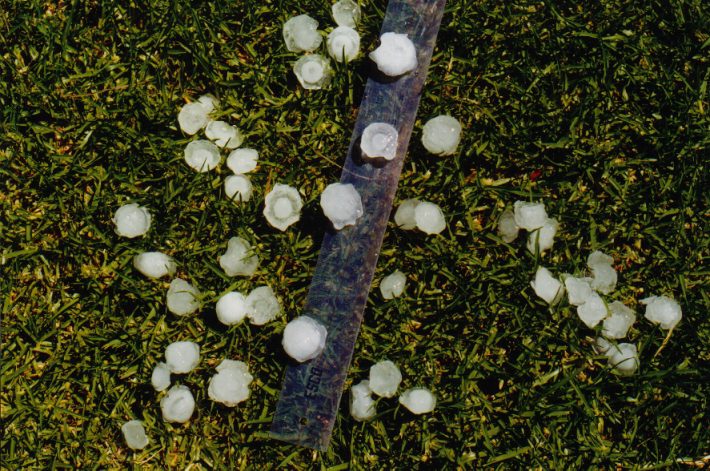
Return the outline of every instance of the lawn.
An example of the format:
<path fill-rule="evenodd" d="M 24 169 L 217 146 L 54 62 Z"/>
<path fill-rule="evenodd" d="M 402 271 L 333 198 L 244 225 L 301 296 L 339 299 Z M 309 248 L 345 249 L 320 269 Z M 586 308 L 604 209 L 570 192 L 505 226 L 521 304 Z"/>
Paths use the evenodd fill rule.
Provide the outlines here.
<path fill-rule="evenodd" d="M 288 360 L 279 343 L 284 325 L 302 311 L 326 222 L 317 203 L 321 191 L 339 177 L 369 70 L 367 55 L 339 65 L 328 89 L 303 91 L 290 68 L 299 55 L 286 51 L 280 27 L 292 15 L 309 13 L 324 31 L 333 26 L 329 2 L 296 1 L 149 2 L 5 0 L 0 12 L 0 292 L 2 299 L 1 469 L 98 468 L 380 469 L 535 468 L 548 469 L 687 468 L 710 453 L 709 193 L 710 137 L 710 4 L 701 0 L 568 2 L 516 2 L 452 0 L 448 3 L 395 202 L 414 196 L 441 205 L 449 227 L 436 237 L 388 226 L 374 281 L 398 268 L 409 276 L 405 296 L 388 301 L 372 289 L 347 384 L 366 378 L 371 364 L 386 357 L 401 366 L 404 388 L 425 384 L 439 397 L 436 411 L 415 417 L 392 399 L 379 400 L 377 418 L 364 424 L 352 420 L 344 400 L 329 451 L 322 453 L 271 440 L 267 435 Z M 634 307 L 639 317 L 627 340 L 639 346 L 641 369 L 632 377 L 617 376 L 591 347 L 596 333 L 583 325 L 566 302 L 551 311 L 529 285 L 540 264 L 558 273 L 583 273 L 587 255 L 597 249 L 613 256 L 620 279 L 610 298 Z M 220 116 L 246 132 L 245 145 L 260 151 L 260 167 L 251 175 L 255 198 L 239 206 L 223 197 L 226 166 L 201 174 L 186 166 L 181 152 L 192 138 L 181 133 L 176 118 L 182 104 L 210 92 L 221 99 Z M 197 400 L 197 411 L 186 425 L 164 423 L 150 377 L 166 346 L 176 340 L 195 340 L 203 350 L 199 368 L 177 381 L 190 386 Z M 529 255 L 522 237 L 507 245 L 496 235 L 496 218 L 516 200 L 542 201 L 561 226 L 553 249 L 539 257 Z M 157 249 L 176 257 L 179 274 L 205 293 L 204 308 L 195 317 L 179 318 L 167 312 L 164 298 L 170 279 L 149 280 L 132 268 L 134 254 Z M 272 286 L 282 302 L 284 315 L 264 326 L 224 326 L 216 320 L 213 303 L 225 290 L 247 291 L 263 283 Z M 254 376 L 249 400 L 228 409 L 207 399 L 207 383 L 222 358 L 245 360 Z M 264 194 L 277 182 L 298 187 L 305 203 L 301 221 L 283 233 L 270 227 L 262 215 Z M 426 153 L 420 141 L 422 123 L 441 112 L 456 116 L 464 127 L 462 142 L 454 156 L 438 157 Z M 216 262 L 230 236 L 248 238 L 262 260 L 253 278 L 228 278 Z M 640 298 L 663 293 L 679 301 L 684 316 L 659 354 L 666 332 L 644 320 Z M 116 235 L 110 217 L 127 201 L 149 207 L 154 222 L 147 236 L 130 240 Z M 363 1 L 362 52 L 375 49 L 386 3 Z M 119 426 L 134 417 L 145 421 L 151 444 L 139 453 L 127 448 Z"/>

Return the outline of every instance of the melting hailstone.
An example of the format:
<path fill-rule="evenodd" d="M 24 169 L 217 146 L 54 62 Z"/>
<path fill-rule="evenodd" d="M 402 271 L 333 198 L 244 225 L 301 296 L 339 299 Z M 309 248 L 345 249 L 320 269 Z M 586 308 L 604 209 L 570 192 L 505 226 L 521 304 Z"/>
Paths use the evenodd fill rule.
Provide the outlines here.
<path fill-rule="evenodd" d="M 608 340 L 602 337 L 597 337 L 593 346 L 594 350 L 601 355 L 607 355 L 612 345 Z"/>
<path fill-rule="evenodd" d="M 209 121 L 209 115 L 214 109 L 214 103 L 207 104 L 207 102 L 198 100 L 198 101 L 185 104 L 181 109 L 178 115 L 179 126 L 184 133 L 190 135 L 194 135 L 206 126 Z"/>
<path fill-rule="evenodd" d="M 369 380 L 363 380 L 359 384 L 351 386 L 350 403 L 350 412 L 352 417 L 357 421 L 367 421 L 374 417 L 376 414 L 375 402 L 371 396 L 372 392 L 369 387 Z"/>
<path fill-rule="evenodd" d="M 333 18 L 338 26 L 344 26 L 354 28 L 360 20 L 361 12 L 359 5 L 351 0 L 341 0 L 332 5 L 331 9 Z"/>
<path fill-rule="evenodd" d="M 317 54 L 311 54 L 300 57 L 294 64 L 294 72 L 299 82 L 304 89 L 314 90 L 324 88 L 329 84 L 333 74 L 329 60 L 321 55 Z"/>
<path fill-rule="evenodd" d="M 173 275 L 176 270 L 176 265 L 172 257 L 160 252 L 145 252 L 134 256 L 133 261 L 134 267 L 142 274 L 147 277 L 156 279 L 168 275 Z"/>
<path fill-rule="evenodd" d="M 235 174 L 245 174 L 254 170 L 257 165 L 259 154 L 255 149 L 247 148 L 239 148 L 241 149 L 236 149 L 231 152 L 228 157 L 226 163 L 229 169 Z"/>
<path fill-rule="evenodd" d="M 534 280 L 531 284 L 537 296 L 542 299 L 551 306 L 557 304 L 563 297 L 565 290 L 561 282 L 553 277 L 551 273 L 547 268 L 540 266 L 537 271 Z"/>
<path fill-rule="evenodd" d="M 227 249 L 225 253 L 219 257 L 219 264 L 228 276 L 252 276 L 256 270 L 259 261 L 258 256 L 254 253 L 250 244 L 244 239 L 240 237 L 233 237 L 229 239 Z"/>
<path fill-rule="evenodd" d="M 156 391 L 162 391 L 166 389 L 170 386 L 170 375 L 171 373 L 169 368 L 164 362 L 159 362 L 154 368 L 151 377 L 151 383 Z"/>
<path fill-rule="evenodd" d="M 167 294 L 167 307 L 169 311 L 178 316 L 186 316 L 195 312 L 200 307 L 199 298 L 201 294 L 199 290 L 186 281 L 180 278 L 175 278 L 170 284 Z"/>
<path fill-rule="evenodd" d="M 376 158 L 380 157 L 386 160 L 393 160 L 396 156 L 398 144 L 398 130 L 389 124 L 377 122 L 369 124 L 364 130 L 361 138 L 360 147 L 365 156 L 372 158 Z"/>
<path fill-rule="evenodd" d="M 160 402 L 161 409 L 164 421 L 168 422 L 183 423 L 187 422 L 194 411 L 195 405 L 194 397 L 186 385 L 176 385 L 169 389 L 167 393 Z"/>
<path fill-rule="evenodd" d="M 540 203 L 530 203 L 523 201 L 516 201 L 514 204 L 514 215 L 516 224 L 521 228 L 530 231 L 538 229 L 542 227 L 548 219 L 544 204 Z"/>
<path fill-rule="evenodd" d="M 590 328 L 594 328 L 597 324 L 608 316 L 608 309 L 603 299 L 596 293 L 592 292 L 591 296 L 588 297 L 585 302 L 577 307 L 577 313 L 580 319 Z"/>
<path fill-rule="evenodd" d="M 219 321 L 224 324 L 229 326 L 241 323 L 247 315 L 249 310 L 246 298 L 243 294 L 233 291 L 226 294 L 220 297 L 216 304 L 216 314 Z"/>
<path fill-rule="evenodd" d="M 374 61 L 381 72 L 389 76 L 394 77 L 400 76 L 415 69 L 418 65 L 416 48 L 406 34 L 400 34 L 392 32 L 386 32 L 380 38 L 380 45 L 377 49 L 370 53 L 369 57 Z"/>
<path fill-rule="evenodd" d="M 422 143 L 429 153 L 443 156 L 450 155 L 454 153 L 460 141 L 462 127 L 458 120 L 448 115 L 441 115 L 427 121 L 423 128 Z"/>
<path fill-rule="evenodd" d="M 369 374 L 369 386 L 372 392 L 382 397 L 389 398 L 394 396 L 402 379 L 401 373 L 398 367 L 390 360 L 383 360 L 371 366 Z"/>
<path fill-rule="evenodd" d="M 510 209 L 506 209 L 499 218 L 498 223 L 498 233 L 501 238 L 504 242 L 509 243 L 513 242 L 517 237 L 519 232 L 519 228 L 515 221 L 514 212 Z"/>
<path fill-rule="evenodd" d="M 399 402 L 411 412 L 416 415 L 432 412 L 436 405 L 436 398 L 427 388 L 413 388 L 405 391 L 399 396 Z"/>
<path fill-rule="evenodd" d="M 212 113 L 216 109 L 219 107 L 219 100 L 213 95 L 208 93 L 199 97 L 197 101 L 201 104 L 207 109 L 208 113 Z"/>
<path fill-rule="evenodd" d="M 209 171 L 217 167 L 220 161 L 220 152 L 218 146 L 207 140 L 196 140 L 189 143 L 184 150 L 184 158 L 186 162 L 190 167 L 199 172 L 202 173 Z"/>
<path fill-rule="evenodd" d="M 276 184 L 272 190 L 265 196 L 265 207 L 263 213 L 269 224 L 275 228 L 284 231 L 291 225 L 300 220 L 300 212 L 303 205 L 302 200 L 297 189 L 288 185 L 280 184 Z"/>
<path fill-rule="evenodd" d="M 442 232 L 446 227 L 444 215 L 440 207 L 434 203 L 422 201 L 415 207 L 414 212 L 416 227 L 422 231 L 429 235 L 438 234 Z"/>
<path fill-rule="evenodd" d="M 300 316 L 290 321 L 285 328 L 283 333 L 282 344 L 285 351 L 292 358 L 299 362 L 304 362 L 318 356 L 324 350 L 327 334 L 327 330 L 323 325 L 311 317 L 305 316 Z"/>
<path fill-rule="evenodd" d="M 639 301 L 646 306 L 644 317 L 651 322 L 655 324 L 659 324 L 661 328 L 668 330 L 673 328 L 678 324 L 682 317 L 682 311 L 680 306 L 675 300 L 665 296 L 652 296 Z"/>
<path fill-rule="evenodd" d="M 587 264 L 593 274 L 591 284 L 592 288 L 603 294 L 608 294 L 613 291 L 617 283 L 617 275 L 616 271 L 613 267 L 613 258 L 599 251 L 595 251 L 588 256 Z"/>
<path fill-rule="evenodd" d="M 272 289 L 268 286 L 261 286 L 252 290 L 246 298 L 247 310 L 247 315 L 251 323 L 255 325 L 263 325 L 277 317 L 281 311 L 281 307 L 278 299 Z"/>
<path fill-rule="evenodd" d="M 345 26 L 339 26 L 329 34 L 326 42 L 329 55 L 338 62 L 347 62 L 352 61 L 358 55 L 360 48 L 360 36 L 353 28 Z"/>
<path fill-rule="evenodd" d="M 143 449 L 148 443 L 148 441 L 142 421 L 138 420 L 131 420 L 123 424 L 121 428 L 124 437 L 129 448 L 137 450 Z"/>
<path fill-rule="evenodd" d="M 320 200 L 320 204 L 326 217 L 331 221 L 335 229 L 339 230 L 346 226 L 355 224 L 358 218 L 363 215 L 363 208 L 360 195 L 352 184 L 334 183 L 327 186 L 321 195 Z"/>
<path fill-rule="evenodd" d="M 397 269 L 396 271 L 384 277 L 381 281 L 379 287 L 384 299 L 391 299 L 399 296 L 403 293 L 406 286 L 406 275 Z"/>
<path fill-rule="evenodd" d="M 210 121 L 205 128 L 205 134 L 207 138 L 215 143 L 220 148 L 234 149 L 240 146 L 243 141 L 243 136 L 240 130 L 224 121 Z"/>
<path fill-rule="evenodd" d="M 318 48 L 322 42 L 322 38 L 317 30 L 318 22 L 306 14 L 302 14 L 291 18 L 284 23 L 282 32 L 287 49 L 292 52 L 311 52 Z"/>
<path fill-rule="evenodd" d="M 552 248 L 554 243 L 554 238 L 557 232 L 559 225 L 558 221 L 553 218 L 548 218 L 541 228 L 530 232 L 527 243 L 527 250 L 533 254 L 540 253 L 540 254 Z"/>
<path fill-rule="evenodd" d="M 634 311 L 626 306 L 621 301 L 614 301 L 608 305 L 610 315 L 603 322 L 602 334 L 607 338 L 612 339 L 620 339 L 625 337 L 629 329 L 635 321 L 636 317 Z"/>
<path fill-rule="evenodd" d="M 606 354 L 608 358 L 608 364 L 617 372 L 625 376 L 631 376 L 639 368 L 640 364 L 636 345 L 627 343 L 620 343 L 616 345 L 611 345 Z"/>
<path fill-rule="evenodd" d="M 166 349 L 165 352 L 166 363 L 168 368 L 172 373 L 179 374 L 186 374 L 193 370 L 199 362 L 200 358 L 200 348 L 198 344 L 188 341 L 180 341 L 171 343 Z"/>
<path fill-rule="evenodd" d="M 226 178 L 224 184 L 225 194 L 228 198 L 236 203 L 249 201 L 251 199 L 253 192 L 253 187 L 249 178 L 243 175 L 231 175 Z"/>
<path fill-rule="evenodd" d="M 252 375 L 249 372 L 248 367 L 244 362 L 225 359 L 216 367 L 217 373 L 210 380 L 208 390 L 208 396 L 214 401 L 219 402 L 229 407 L 234 407 L 239 403 L 245 401 L 249 396 L 249 386 L 253 379 Z"/>
<path fill-rule="evenodd" d="M 151 213 L 144 207 L 142 207 L 135 203 L 131 203 L 121 206 L 116 212 L 112 220 L 115 225 L 115 232 L 120 236 L 130 238 L 141 236 L 147 233 L 150 227 L 151 221 Z"/>
<path fill-rule="evenodd" d="M 417 199 L 406 199 L 400 203 L 394 217 L 396 225 L 405 230 L 411 230 L 416 228 L 415 208 L 422 202 Z"/>
<path fill-rule="evenodd" d="M 579 278 L 568 275 L 564 276 L 564 281 L 568 297 L 568 303 L 575 306 L 579 306 L 583 304 L 594 294 L 591 285 L 591 278 Z"/>

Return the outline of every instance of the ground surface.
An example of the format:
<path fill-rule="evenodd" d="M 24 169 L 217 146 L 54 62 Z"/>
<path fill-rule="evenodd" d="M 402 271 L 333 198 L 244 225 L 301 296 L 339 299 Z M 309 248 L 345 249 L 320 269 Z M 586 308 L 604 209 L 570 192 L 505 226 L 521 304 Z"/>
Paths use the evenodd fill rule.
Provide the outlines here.
<path fill-rule="evenodd" d="M 710 328 L 708 324 L 708 203 L 710 4 L 701 1 L 603 2 L 545 2 L 451 1 L 446 12 L 397 199 L 417 196 L 442 205 L 449 227 L 437 238 L 389 227 L 375 280 L 397 268 L 409 275 L 406 296 L 386 303 L 373 291 L 349 379 L 362 380 L 373 362 L 386 357 L 402 366 L 405 388 L 420 384 L 433 388 L 441 401 L 433 415 L 415 418 L 391 399 L 379 402 L 377 419 L 364 425 L 351 420 L 344 404 L 329 452 L 318 453 L 269 440 L 267 434 L 286 360 L 279 346 L 281 330 L 302 308 L 323 230 L 317 199 L 324 186 L 338 178 L 366 77 L 367 59 L 337 67 L 337 77 L 329 90 L 306 92 L 298 86 L 289 68 L 298 55 L 286 52 L 279 27 L 289 16 L 308 11 L 325 29 L 334 25 L 323 2 L 215 2 L 190 8 L 189 2 L 12 1 L 0 9 L 0 228 L 2 316 L 2 468 L 266 468 L 286 464 L 293 469 L 510 467 L 575 468 L 627 466 L 678 466 L 676 459 L 698 459 L 710 453 Z M 637 301 L 648 294 L 670 294 L 681 303 L 685 317 L 659 355 L 665 333 L 640 319 L 629 336 L 640 348 L 641 372 L 630 378 L 617 378 L 589 347 L 595 332 L 585 328 L 567 305 L 550 312 L 528 286 L 538 263 L 562 272 L 582 273 L 587 254 L 596 248 L 613 255 L 621 280 L 612 296 L 643 312 Z M 221 115 L 247 132 L 246 145 L 259 149 L 262 164 L 253 177 L 257 197 L 239 208 L 223 197 L 222 183 L 228 169 L 197 175 L 181 159 L 187 139 L 177 128 L 176 115 L 182 103 L 210 91 L 222 99 Z M 164 424 L 149 374 L 170 341 L 192 339 L 203 346 L 200 368 L 179 380 L 193 388 L 199 407 L 188 425 Z M 516 199 L 543 200 L 562 228 L 553 250 L 538 260 L 525 252 L 523 239 L 506 245 L 495 234 L 495 220 Z M 166 280 L 149 281 L 132 269 L 132 256 L 149 248 L 175 255 L 182 275 L 206 292 L 206 308 L 196 317 L 180 320 L 165 311 Z M 284 304 L 285 315 L 267 326 L 226 328 L 214 320 L 213 299 L 227 289 L 247 290 L 265 282 L 274 287 Z M 207 400 L 206 384 L 220 358 L 246 360 L 256 378 L 249 401 L 231 410 Z M 307 202 L 302 221 L 284 233 L 269 228 L 261 214 L 264 192 L 277 181 L 299 187 Z M 435 159 L 419 143 L 422 121 L 440 112 L 453 113 L 464 125 L 464 138 L 456 156 Z M 230 236 L 243 235 L 255 245 L 263 263 L 252 280 L 226 278 L 216 261 Z M 110 219 L 117 207 L 131 200 L 150 207 L 155 221 L 147 237 L 129 240 L 116 237 Z M 365 2 L 360 30 L 364 52 L 374 48 L 385 4 Z M 132 417 L 145 420 L 151 444 L 137 454 L 126 448 L 119 426 Z"/>

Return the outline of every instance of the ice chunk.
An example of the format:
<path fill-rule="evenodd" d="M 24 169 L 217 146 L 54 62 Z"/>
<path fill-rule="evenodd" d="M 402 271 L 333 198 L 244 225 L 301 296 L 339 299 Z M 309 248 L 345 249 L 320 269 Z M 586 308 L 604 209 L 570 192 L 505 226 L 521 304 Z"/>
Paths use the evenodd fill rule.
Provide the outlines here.
<path fill-rule="evenodd" d="M 242 202 L 246 202 L 250 200 L 253 193 L 253 188 L 250 179 L 243 175 L 231 175 L 226 178 L 224 184 L 225 194 L 228 198 L 237 203 Z"/>
<path fill-rule="evenodd" d="M 244 239 L 240 237 L 232 237 L 228 242 L 228 246 L 226 252 L 219 257 L 219 264 L 228 276 L 244 276 L 251 277 L 255 272 L 259 261 L 258 256 L 254 253 L 250 244 Z"/>
<path fill-rule="evenodd" d="M 613 265 L 614 261 L 613 257 L 607 255 L 600 251 L 594 251 L 588 256 L 587 260 L 587 264 L 590 268 L 595 265 Z"/>
<path fill-rule="evenodd" d="M 127 444 L 129 448 L 137 450 L 147 447 L 148 441 L 142 421 L 138 420 L 133 420 L 126 422 L 122 425 L 121 429 Z"/>
<path fill-rule="evenodd" d="M 369 374 L 369 386 L 371 391 L 379 396 L 389 398 L 394 396 L 402 379 L 401 373 L 398 367 L 390 360 L 383 360 L 371 366 Z"/>
<path fill-rule="evenodd" d="M 516 223 L 520 228 L 530 231 L 537 229 L 543 226 L 548 219 L 544 204 L 540 203 L 530 203 L 522 201 L 516 201 L 514 204 L 514 215 Z"/>
<path fill-rule="evenodd" d="M 169 422 L 184 423 L 188 421 L 194 411 L 195 403 L 193 396 L 187 386 L 181 385 L 176 385 L 169 389 L 167 393 L 160 402 L 161 409 L 164 421 Z"/>
<path fill-rule="evenodd" d="M 598 294 L 593 292 L 586 300 L 586 302 L 577 307 L 577 313 L 580 319 L 590 328 L 594 328 L 597 324 L 608 316 L 608 312 L 606 304 Z"/>
<path fill-rule="evenodd" d="M 418 65 L 416 48 L 406 34 L 399 34 L 392 32 L 386 32 L 380 38 L 380 45 L 377 49 L 370 53 L 369 57 L 374 61 L 381 72 L 389 76 L 396 77 L 414 70 Z"/>
<path fill-rule="evenodd" d="M 196 140 L 189 143 L 184 150 L 184 158 L 187 164 L 196 171 L 203 173 L 211 170 L 217 167 L 220 161 L 220 152 L 218 146 L 207 140 Z"/>
<path fill-rule="evenodd" d="M 554 278 L 551 273 L 547 268 L 540 266 L 536 272 L 535 279 L 531 284 L 537 296 L 542 299 L 550 305 L 555 305 L 561 300 L 564 295 L 565 289 L 561 282 Z"/>
<path fill-rule="evenodd" d="M 368 380 L 362 380 L 359 384 L 351 386 L 350 405 L 350 412 L 353 418 L 358 421 L 366 421 L 374 417 L 376 413 L 375 402 L 372 398 Z"/>
<path fill-rule="evenodd" d="M 188 135 L 194 135 L 206 126 L 209 121 L 209 114 L 214 108 L 204 102 L 198 101 L 185 104 L 181 109 L 178 115 L 178 120 L 181 130 Z"/>
<path fill-rule="evenodd" d="M 162 391 L 166 389 L 170 386 L 171 381 L 170 376 L 170 370 L 168 366 L 163 362 L 159 362 L 154 368 L 151 377 L 151 383 L 156 391 Z"/>
<path fill-rule="evenodd" d="M 406 199 L 400 203 L 394 217 L 396 225 L 405 230 L 413 230 L 416 226 L 415 210 L 421 201 L 417 199 Z"/>
<path fill-rule="evenodd" d="M 253 379 L 252 375 L 249 372 L 248 367 L 244 362 L 231 360 L 223 360 L 216 369 L 217 373 L 210 380 L 208 390 L 208 396 L 214 401 L 222 403 L 229 407 L 234 407 L 239 403 L 245 401 L 249 396 L 249 386 Z"/>
<path fill-rule="evenodd" d="M 309 54 L 298 59 L 294 64 L 294 72 L 299 82 L 304 89 L 312 90 L 321 89 L 325 87 L 329 84 L 333 74 L 329 60 L 321 55 L 317 54 Z"/>
<path fill-rule="evenodd" d="M 610 316 L 604 320 L 603 325 L 602 334 L 609 339 L 620 339 L 625 337 L 629 329 L 635 321 L 636 317 L 634 311 L 629 308 L 619 301 L 614 301 L 608 305 Z"/>
<path fill-rule="evenodd" d="M 432 412 L 436 405 L 436 398 L 427 388 L 413 388 L 405 391 L 400 395 L 399 400 L 400 403 L 414 414 L 422 414 Z"/>
<path fill-rule="evenodd" d="M 292 52 L 311 52 L 317 49 L 320 45 L 322 41 L 322 37 L 317 30 L 318 22 L 314 19 L 307 15 L 303 14 L 291 18 L 283 24 L 283 36 L 287 49 Z"/>
<path fill-rule="evenodd" d="M 179 374 L 186 374 L 193 370 L 199 362 L 200 358 L 200 348 L 198 344 L 188 341 L 180 341 L 171 343 L 166 349 L 165 354 L 166 362 L 167 366 L 172 373 Z"/>
<path fill-rule="evenodd" d="M 115 232 L 120 236 L 130 238 L 141 236 L 147 233 L 150 227 L 151 221 L 151 213 L 144 207 L 142 207 L 135 203 L 131 203 L 121 206 L 116 212 L 112 220 L 115 225 Z"/>
<path fill-rule="evenodd" d="M 438 234 L 442 232 L 446 227 L 444 215 L 440 207 L 434 203 L 422 201 L 415 207 L 414 212 L 416 227 L 422 231 L 429 235 Z"/>
<path fill-rule="evenodd" d="M 611 345 L 607 353 L 609 365 L 616 371 L 622 375 L 627 376 L 633 375 L 635 371 L 639 368 L 640 363 L 636 345 L 627 343 L 621 343 L 616 345 Z"/>
<path fill-rule="evenodd" d="M 205 134 L 207 138 L 215 143 L 219 148 L 234 149 L 240 146 L 243 141 L 243 136 L 240 130 L 224 121 L 210 121 L 205 128 Z"/>
<path fill-rule="evenodd" d="M 327 41 L 327 47 L 329 55 L 338 62 L 347 62 L 351 61 L 358 55 L 360 48 L 360 36 L 353 28 L 345 26 L 339 26 L 332 31 L 328 36 Z"/>
<path fill-rule="evenodd" d="M 284 231 L 291 225 L 300 219 L 300 212 L 303 205 L 302 200 L 297 189 L 288 185 L 280 184 L 276 184 L 272 190 L 265 196 L 265 207 L 263 213 L 269 224 L 279 230 Z"/>
<path fill-rule="evenodd" d="M 610 265 L 597 264 L 590 267 L 593 275 L 591 283 L 592 288 L 603 294 L 610 294 L 614 289 L 617 282 L 617 273 L 614 268 Z"/>
<path fill-rule="evenodd" d="M 327 186 L 321 195 L 320 204 L 326 217 L 331 221 L 335 229 L 339 230 L 346 226 L 355 224 L 358 218 L 362 217 L 363 211 L 363 207 L 360 195 L 352 184 L 334 183 Z"/>
<path fill-rule="evenodd" d="M 226 325 L 235 325 L 241 323 L 248 314 L 249 310 L 246 297 L 239 292 L 233 291 L 226 294 L 220 297 L 216 304 L 216 314 L 219 321 Z"/>
<path fill-rule="evenodd" d="M 167 307 L 169 311 L 179 316 L 186 316 L 195 312 L 200 306 L 199 298 L 201 294 L 199 290 L 186 281 L 180 278 L 175 278 L 170 284 L 167 294 Z"/>
<path fill-rule="evenodd" d="M 675 300 L 665 296 L 652 296 L 639 301 L 646 306 L 644 317 L 651 322 L 655 324 L 659 324 L 662 329 L 673 329 L 682 318 L 682 311 L 680 306 Z"/>
<path fill-rule="evenodd" d="M 361 15 L 361 11 L 358 4 L 351 0 L 340 0 L 331 6 L 331 8 L 333 17 L 337 25 L 353 28 L 359 23 Z"/>
<path fill-rule="evenodd" d="M 501 238 L 504 242 L 509 243 L 513 242 L 517 237 L 519 232 L 519 228 L 516 223 L 513 211 L 510 209 L 506 209 L 499 218 L 498 223 L 498 233 Z"/>
<path fill-rule="evenodd" d="M 324 350 L 327 334 L 327 330 L 323 325 L 311 317 L 305 316 L 300 316 L 290 321 L 285 328 L 283 333 L 282 344 L 286 353 L 299 362 L 303 362 L 317 357 Z"/>
<path fill-rule="evenodd" d="M 559 224 L 557 220 L 553 218 L 548 218 L 542 227 L 534 231 L 530 232 L 527 244 L 527 250 L 533 254 L 540 253 L 540 254 L 552 248 L 554 243 L 554 238 L 557 232 Z"/>
<path fill-rule="evenodd" d="M 400 296 L 404 291 L 407 279 L 404 273 L 398 270 L 397 270 L 392 273 L 381 280 L 379 287 L 384 299 L 391 299 Z"/>
<path fill-rule="evenodd" d="M 569 303 L 575 306 L 579 306 L 583 304 L 594 294 L 590 283 L 592 278 L 578 278 L 568 275 L 567 276 L 563 276 Z"/>
<path fill-rule="evenodd" d="M 458 120 L 448 115 L 440 115 L 429 120 L 423 127 L 422 142 L 424 146 L 430 153 L 443 156 L 447 155 L 451 155 L 455 152 L 460 140 L 462 127 Z"/>
<path fill-rule="evenodd" d="M 612 344 L 606 339 L 602 337 L 598 337 L 595 341 L 594 348 L 597 353 L 601 355 L 608 355 L 612 346 Z"/>
<path fill-rule="evenodd" d="M 156 279 L 168 275 L 173 275 L 176 270 L 176 265 L 173 259 L 169 256 L 160 252 L 144 252 L 135 256 L 134 255 L 133 263 L 135 268 L 142 274 L 147 277 Z"/>
<path fill-rule="evenodd" d="M 281 311 L 281 307 L 277 298 L 272 289 L 268 286 L 263 286 L 253 289 L 246 298 L 247 308 L 247 315 L 253 325 L 263 325 L 277 317 Z"/>
<path fill-rule="evenodd" d="M 245 174 L 254 170 L 257 165 L 259 155 L 256 149 L 246 148 L 232 150 L 228 157 L 226 163 L 229 169 L 235 174 Z"/>
<path fill-rule="evenodd" d="M 208 93 L 199 97 L 197 101 L 205 107 L 208 113 L 212 113 L 216 109 L 219 107 L 219 100 L 213 95 Z"/>
<path fill-rule="evenodd" d="M 371 158 L 376 158 L 381 157 L 387 160 L 393 160 L 396 156 L 398 144 L 398 132 L 396 128 L 391 125 L 386 123 L 376 122 L 368 125 L 364 130 L 361 139 L 360 146 L 364 155 Z"/>

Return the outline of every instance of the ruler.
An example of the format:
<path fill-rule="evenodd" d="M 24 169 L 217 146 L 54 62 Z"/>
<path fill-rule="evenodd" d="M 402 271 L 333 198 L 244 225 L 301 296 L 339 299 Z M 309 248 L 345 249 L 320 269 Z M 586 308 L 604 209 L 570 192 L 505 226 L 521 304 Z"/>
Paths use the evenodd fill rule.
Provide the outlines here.
<path fill-rule="evenodd" d="M 348 226 L 340 231 L 327 231 L 324 237 L 315 271 L 303 313 L 322 323 L 328 331 L 325 349 L 319 357 L 307 362 L 288 366 L 271 428 L 271 437 L 302 446 L 325 451 L 328 447 L 368 295 L 406 152 L 444 9 L 445 0 L 390 0 L 382 27 L 381 32 L 406 33 L 417 49 L 418 69 L 398 79 L 373 74 L 368 80 L 342 173 L 341 182 L 353 184 L 361 195 L 364 213 L 354 226 Z M 393 125 L 399 132 L 397 155 L 394 160 L 384 163 L 369 163 L 360 157 L 359 140 L 365 127 L 372 122 L 384 122 Z"/>

